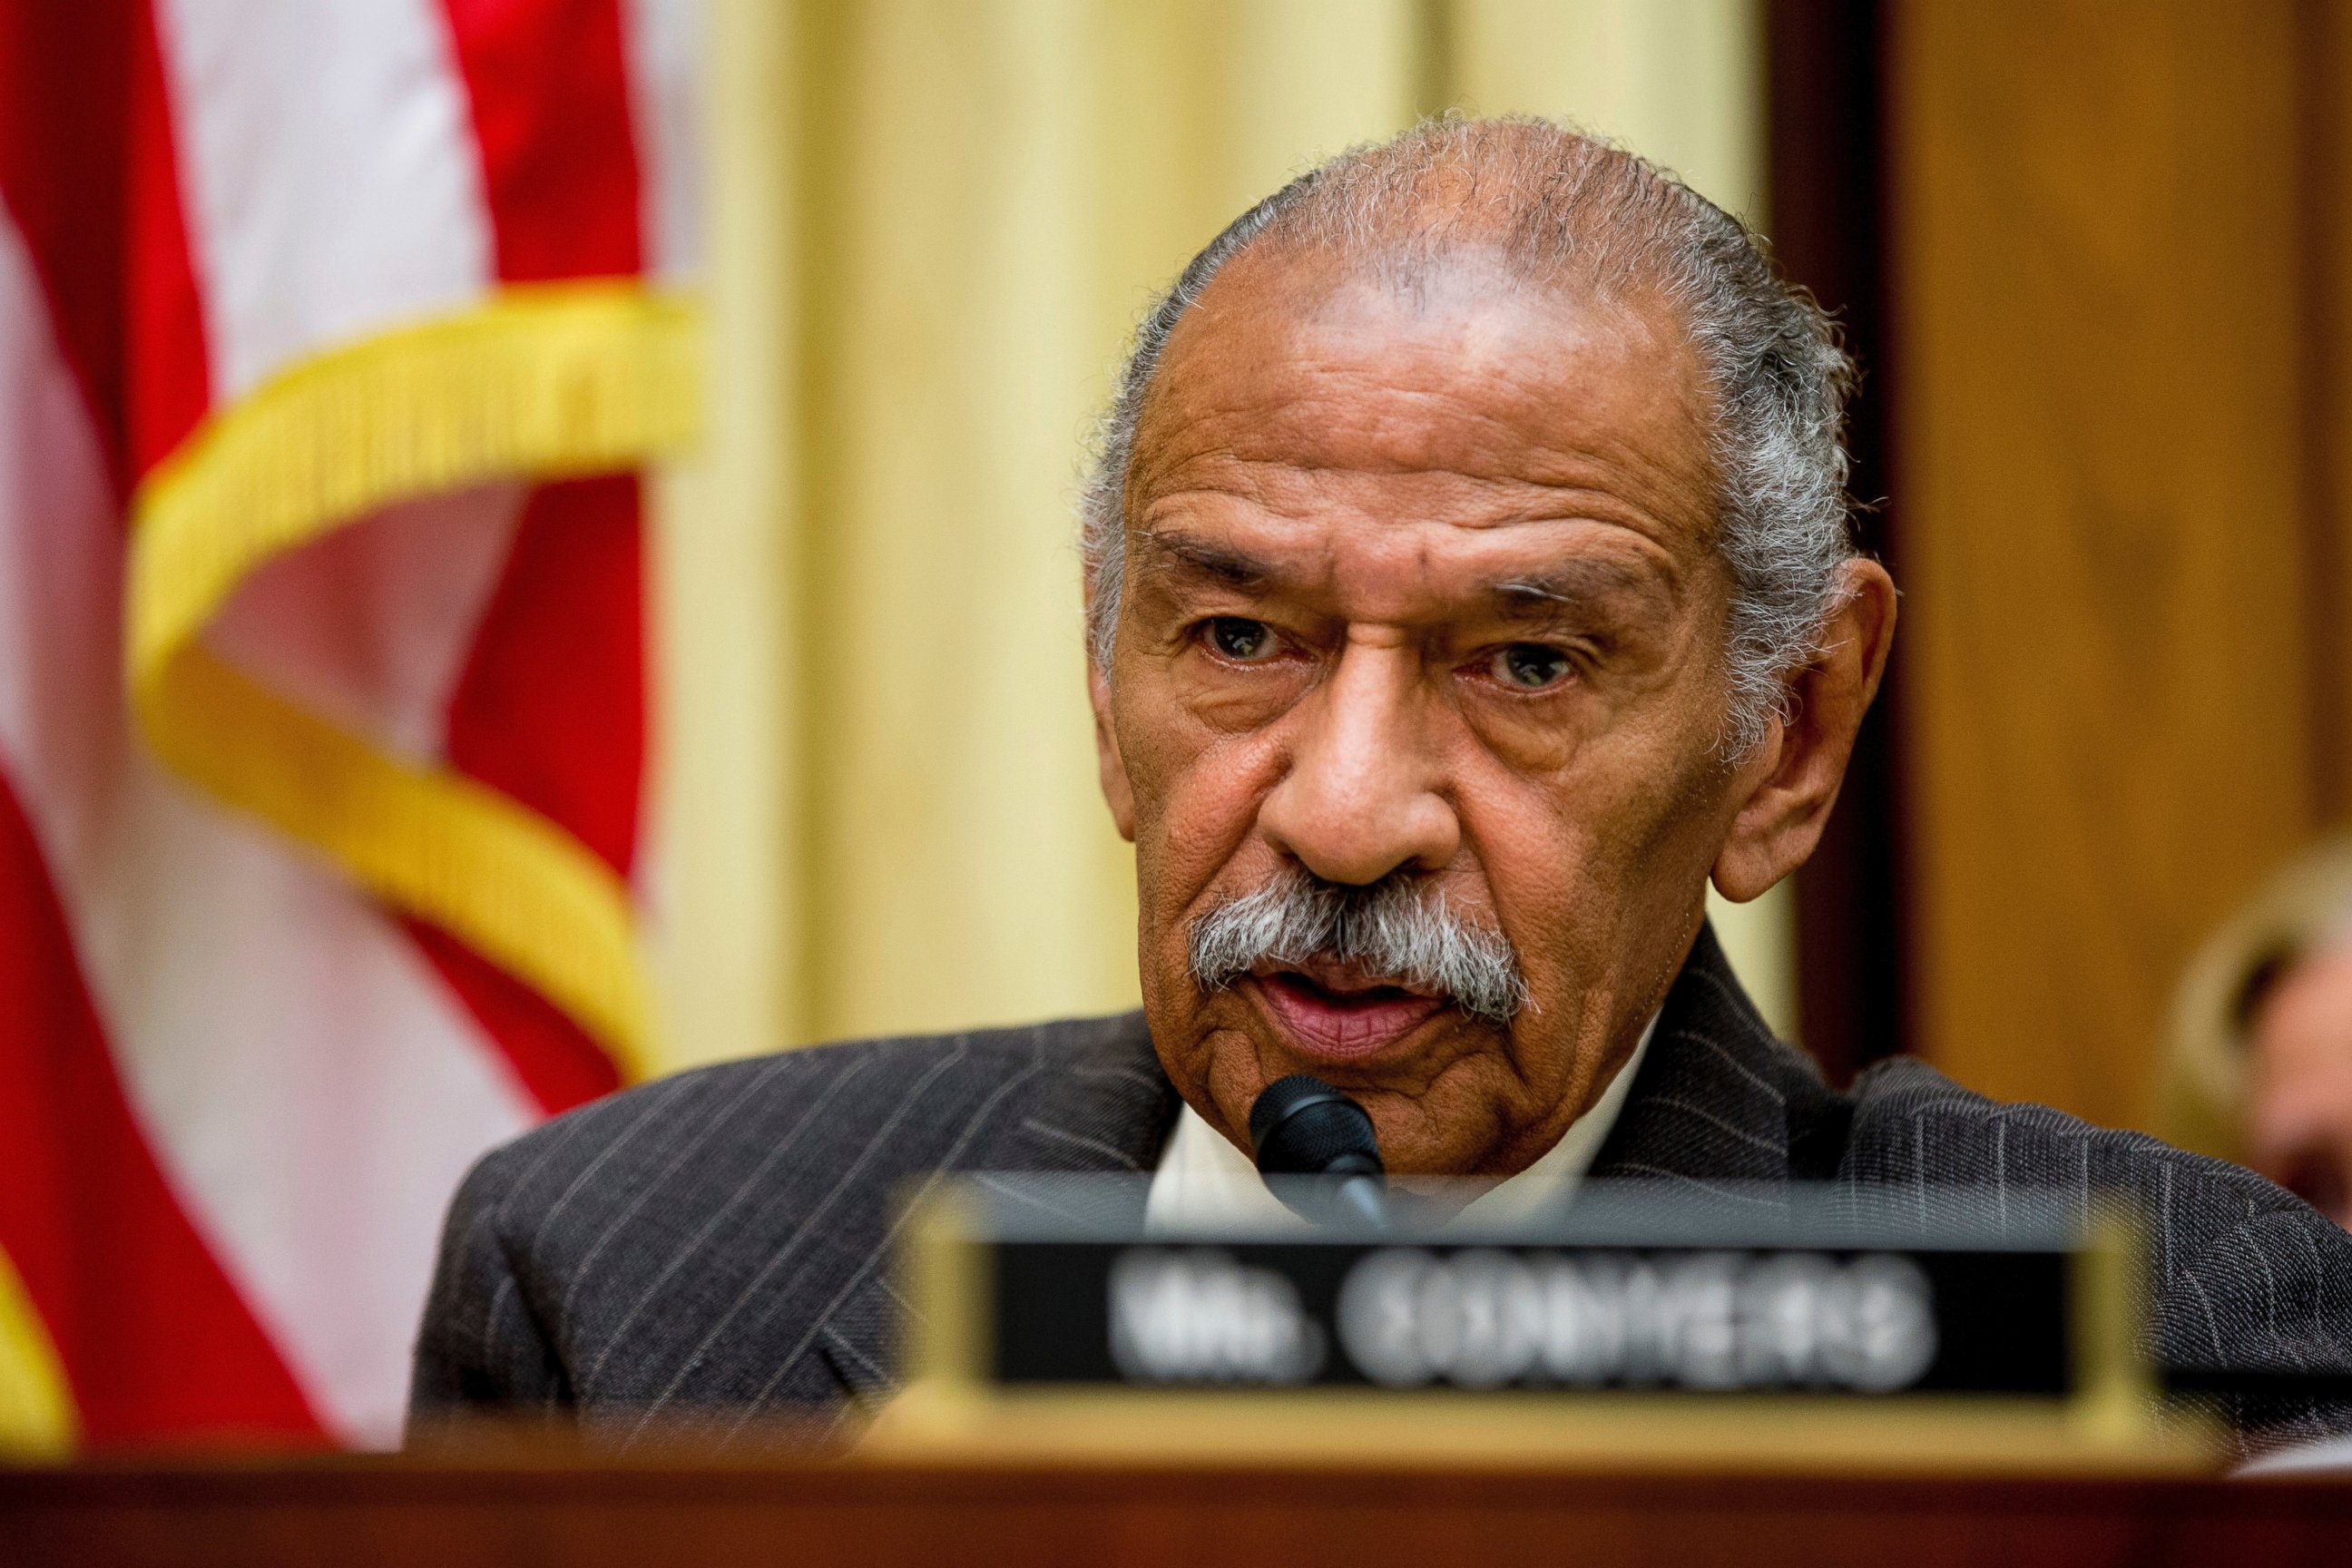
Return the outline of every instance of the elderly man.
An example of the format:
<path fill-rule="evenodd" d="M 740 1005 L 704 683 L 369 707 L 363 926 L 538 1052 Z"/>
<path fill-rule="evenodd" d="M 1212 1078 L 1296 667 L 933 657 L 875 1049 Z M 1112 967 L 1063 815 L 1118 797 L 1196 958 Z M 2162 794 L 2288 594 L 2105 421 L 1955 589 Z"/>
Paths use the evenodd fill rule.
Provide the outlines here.
<path fill-rule="evenodd" d="M 572 1114 L 487 1157 L 458 1195 L 419 1350 L 414 1402 L 426 1422 L 470 1405 L 578 1406 L 635 1430 L 667 1414 L 818 1411 L 893 1388 L 894 1304 L 886 1278 L 892 1201 L 914 1180 L 947 1169 L 1149 1172 L 1151 1224 L 1273 1205 L 1246 1155 L 1250 1109 L 1269 1082 L 1306 1071 L 1343 1089 L 1369 1110 L 1391 1173 L 1485 1178 L 1489 1211 L 1524 1210 L 1581 1175 L 1649 1179 L 1743 1205 L 1787 1182 L 2124 1188 L 2156 1211 L 2156 1345 L 2169 1360 L 2279 1367 L 2345 1366 L 2352 1335 L 2352 1243 L 2297 1200 L 2251 1173 L 2032 1107 L 1997 1107 L 1912 1062 L 1884 1067 L 1842 1095 L 1760 1023 L 1704 922 L 1705 887 L 1752 900 L 1812 851 L 1886 658 L 1896 607 L 1888 574 L 1848 542 L 1841 411 L 1852 374 L 1830 324 L 1733 219 L 1638 158 L 1538 121 L 1433 123 L 1320 166 L 1242 216 L 1194 259 L 1139 331 L 1084 504 L 1091 689 L 1104 795 L 1138 856 L 1140 1016 L 803 1051 L 670 1079 Z"/>

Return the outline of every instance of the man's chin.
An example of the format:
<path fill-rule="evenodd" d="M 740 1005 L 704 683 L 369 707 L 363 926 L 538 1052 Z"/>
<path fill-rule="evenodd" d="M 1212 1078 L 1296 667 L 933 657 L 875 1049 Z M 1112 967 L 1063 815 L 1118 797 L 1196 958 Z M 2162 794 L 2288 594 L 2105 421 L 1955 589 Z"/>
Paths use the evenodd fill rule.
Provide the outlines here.
<path fill-rule="evenodd" d="M 1233 988 L 1253 1011 L 1266 1037 L 1299 1064 L 1296 1070 L 1358 1080 L 1380 1078 L 1381 1070 L 1418 1057 L 1438 1035 L 1466 1020 L 1447 1000 L 1390 989 L 1339 994 L 1293 974 L 1244 977 Z"/>

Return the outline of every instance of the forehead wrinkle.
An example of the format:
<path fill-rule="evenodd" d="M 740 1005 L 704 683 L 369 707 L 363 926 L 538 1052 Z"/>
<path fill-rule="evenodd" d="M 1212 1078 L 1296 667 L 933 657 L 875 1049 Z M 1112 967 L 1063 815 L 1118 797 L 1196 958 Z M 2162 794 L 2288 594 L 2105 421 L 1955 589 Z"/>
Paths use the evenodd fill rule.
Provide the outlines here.
<path fill-rule="evenodd" d="M 1449 480 L 1449 507 L 1471 497 L 1486 513 L 1453 519 L 1473 526 L 1575 519 L 1653 524 L 1636 531 L 1661 536 L 1660 527 L 1696 523 L 1705 534 L 1714 501 L 1710 455 L 1701 450 L 1696 472 L 1620 432 L 1593 429 L 1569 442 L 1530 438 L 1509 420 L 1465 409 L 1445 423 L 1457 435 L 1466 429 L 1520 437 L 1515 443 L 1397 441 L 1394 429 L 1374 411 L 1339 409 L 1301 427 L 1299 399 L 1282 403 L 1206 409 L 1160 433 L 1129 472 L 1126 499 L 1131 514 L 1146 524 L 1164 506 L 1202 494 L 1237 499 L 1278 513 L 1321 510 L 1285 505 L 1283 495 L 1305 480 L 1350 480 L 1366 498 L 1378 498 L 1386 480 Z M 1685 482 L 1700 491 L 1700 519 L 1680 517 L 1692 497 L 1680 493 Z M 1353 507 L 1370 516 L 1389 508 Z"/>
<path fill-rule="evenodd" d="M 1330 397 L 1285 394 L 1231 399 L 1210 406 L 1173 408 L 1146 428 L 1129 479 L 1141 489 L 1160 489 L 1203 465 L 1388 476 L 1449 474 L 1483 483 L 1584 489 L 1603 474 L 1637 474 L 1654 479 L 1707 479 L 1623 432 L 1587 428 L 1563 445 L 1555 417 L 1558 406 L 1529 395 L 1516 407 L 1478 406 L 1463 385 L 1436 388 L 1402 384 L 1391 376 L 1368 371 L 1350 376 L 1348 394 Z M 1490 403 L 1503 393 L 1491 384 L 1481 387 Z"/>
<path fill-rule="evenodd" d="M 1148 469 L 1179 470 L 1220 447 L 1237 458 L 1371 471 L 1480 470 L 1497 456 L 1507 462 L 1549 458 L 1547 468 L 1630 465 L 1682 479 L 1643 442 L 1580 440 L 1565 451 L 1553 443 L 1561 397 L 1579 389 L 1529 380 L 1524 359 L 1529 328 L 1555 336 L 1570 361 L 1632 355 L 1654 372 L 1640 403 L 1697 401 L 1681 411 L 1701 427 L 1707 426 L 1711 388 L 1685 384 L 1689 349 L 1677 333 L 1660 334 L 1628 303 L 1567 297 L 1567 302 L 1598 308 L 1574 323 L 1490 320 L 1496 309 L 1516 319 L 1512 292 L 1448 301 L 1465 316 L 1462 331 L 1433 337 L 1423 331 L 1449 311 L 1404 321 L 1355 322 L 1348 307 L 1363 299 L 1307 279 L 1284 279 L 1297 287 L 1236 310 L 1202 310 L 1181 323 L 1141 411 L 1130 481 Z M 1252 364 L 1278 363 L 1296 382 L 1279 386 L 1223 378 L 1205 395 L 1193 384 L 1195 361 L 1220 367 L 1235 350 L 1221 334 L 1243 331 Z M 1306 449 L 1322 434 L 1369 437 L 1372 447 L 1328 463 Z M 1363 334 L 1401 328 L 1405 337 L 1369 361 L 1361 349 Z M 1285 415 L 1328 404 L 1306 433 Z M 1207 299 L 1230 293 L 1235 279 L 1222 274 Z M 1239 275 L 1257 270 L 1246 256 L 1234 264 Z"/>
<path fill-rule="evenodd" d="M 1138 534 L 1152 534 L 1161 513 L 1183 510 L 1183 502 L 1207 496 L 1240 501 L 1274 518 L 1294 521 L 1339 516 L 1376 527 L 1389 523 L 1440 523 L 1474 533 L 1519 526 L 1588 522 L 1625 529 L 1663 545 L 1678 532 L 1677 522 L 1608 485 L 1518 475 L 1470 472 L 1449 465 L 1379 469 L 1296 456 L 1253 458 L 1222 447 L 1173 466 L 1141 509 Z M 1371 485 L 1394 479 L 1453 481 L 1448 496 L 1425 510 L 1404 507 L 1392 500 L 1381 505 L 1349 492 L 1315 491 L 1302 498 L 1291 479 L 1356 479 Z"/>

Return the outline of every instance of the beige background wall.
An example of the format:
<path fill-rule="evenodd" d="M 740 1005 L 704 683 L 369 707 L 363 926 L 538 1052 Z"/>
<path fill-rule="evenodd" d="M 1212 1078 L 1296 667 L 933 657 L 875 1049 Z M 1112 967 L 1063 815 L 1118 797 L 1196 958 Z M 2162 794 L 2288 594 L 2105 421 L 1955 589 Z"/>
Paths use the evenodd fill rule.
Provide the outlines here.
<path fill-rule="evenodd" d="M 1085 706 L 1070 503 L 1084 431 L 1105 395 L 1122 339 L 1149 296 L 1233 215 L 1320 154 L 1396 130 L 1441 102 L 1570 115 L 1657 156 L 1734 208 L 1759 207 L 1759 34 L 1751 0 L 875 0 L 853 7 L 720 0 L 713 17 L 714 428 L 709 453 L 667 490 L 661 547 L 664 713 L 660 952 L 670 1061 L 681 1063 L 845 1035 L 1009 1021 L 1131 1005 L 1135 993 L 1131 862 L 1097 797 Z M 1789 914 L 1780 893 L 1723 919 L 1738 963 L 1776 1018 L 1793 1018 Z"/>

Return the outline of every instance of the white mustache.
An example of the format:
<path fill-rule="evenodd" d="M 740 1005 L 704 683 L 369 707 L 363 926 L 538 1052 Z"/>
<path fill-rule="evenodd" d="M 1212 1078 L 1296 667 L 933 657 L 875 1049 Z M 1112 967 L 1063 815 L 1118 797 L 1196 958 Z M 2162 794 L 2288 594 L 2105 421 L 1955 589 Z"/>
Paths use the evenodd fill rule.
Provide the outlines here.
<path fill-rule="evenodd" d="M 1262 964 L 1298 965 L 1318 956 L 1352 963 L 1405 988 L 1437 993 L 1471 1016 L 1506 1025 L 1531 1002 L 1514 948 L 1500 931 L 1470 922 L 1447 907 L 1444 896 L 1411 872 L 1395 872 L 1374 884 L 1356 886 L 1329 882 L 1291 865 L 1263 887 L 1226 900 L 1194 920 L 1188 931 L 1190 966 L 1203 990 L 1219 991 Z"/>

